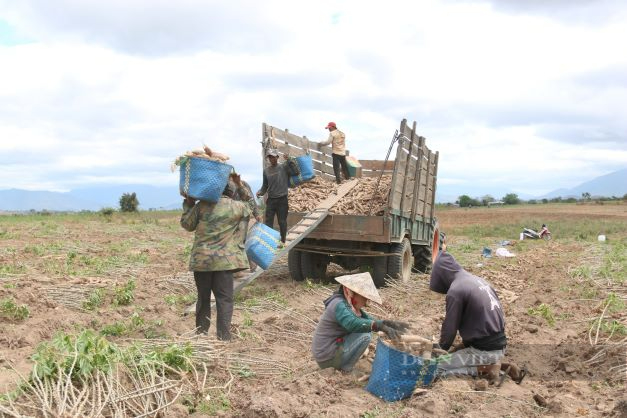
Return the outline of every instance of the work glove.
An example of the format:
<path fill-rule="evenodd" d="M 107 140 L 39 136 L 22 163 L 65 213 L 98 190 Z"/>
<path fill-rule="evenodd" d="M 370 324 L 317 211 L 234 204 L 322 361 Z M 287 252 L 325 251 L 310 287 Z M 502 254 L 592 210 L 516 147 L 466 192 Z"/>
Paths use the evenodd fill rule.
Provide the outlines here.
<path fill-rule="evenodd" d="M 402 334 L 410 328 L 410 326 L 408 323 L 400 321 L 388 320 L 383 320 L 382 322 L 384 326 L 385 325 L 398 331 Z"/>
<path fill-rule="evenodd" d="M 402 332 L 382 323 L 376 328 L 381 331 L 385 333 L 390 339 L 395 340 L 399 340 L 402 334 Z"/>

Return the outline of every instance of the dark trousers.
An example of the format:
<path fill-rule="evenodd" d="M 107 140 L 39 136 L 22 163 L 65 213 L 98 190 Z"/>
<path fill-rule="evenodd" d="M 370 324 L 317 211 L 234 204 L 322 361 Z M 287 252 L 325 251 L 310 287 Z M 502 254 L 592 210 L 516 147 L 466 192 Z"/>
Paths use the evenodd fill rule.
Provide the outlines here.
<path fill-rule="evenodd" d="M 288 205 L 288 198 L 287 195 L 279 198 L 268 198 L 266 202 L 265 215 L 265 224 L 271 228 L 273 228 L 275 214 L 278 219 L 278 223 L 282 242 L 285 243 L 287 231 L 287 217 L 289 208 Z"/>
<path fill-rule="evenodd" d="M 350 179 L 350 176 L 345 156 L 343 155 L 332 154 L 333 166 L 337 184 L 341 183 L 340 167 L 346 180 Z"/>
<path fill-rule="evenodd" d="M 207 334 L 210 326 L 211 310 L 211 292 L 215 295 L 217 318 L 217 337 L 221 340 L 231 340 L 230 329 L 233 311 L 233 277 L 232 272 L 228 271 L 198 272 L 194 271 L 194 277 L 197 288 L 198 296 L 196 306 L 196 329 L 199 334 Z"/>

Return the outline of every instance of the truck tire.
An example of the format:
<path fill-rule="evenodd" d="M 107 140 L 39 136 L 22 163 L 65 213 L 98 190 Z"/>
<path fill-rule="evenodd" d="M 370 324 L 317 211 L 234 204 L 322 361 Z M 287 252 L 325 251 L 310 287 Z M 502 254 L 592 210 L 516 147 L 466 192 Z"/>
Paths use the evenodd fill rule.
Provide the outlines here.
<path fill-rule="evenodd" d="M 443 243 L 444 238 L 444 234 L 439 232 L 439 228 L 436 228 L 432 237 L 431 245 L 420 246 L 416 246 L 414 252 L 414 266 L 413 271 L 421 273 L 427 273 L 429 272 L 436 257 Z"/>
<path fill-rule="evenodd" d="M 288 267 L 291 278 L 295 281 L 299 282 L 305 280 L 302 272 L 301 257 L 301 252 L 293 249 L 288 252 Z"/>
<path fill-rule="evenodd" d="M 324 282 L 326 279 L 326 273 L 329 262 L 329 258 L 327 255 L 307 252 L 301 252 L 301 268 L 303 279 L 307 279 L 308 278 L 314 281 L 320 281 Z"/>
<path fill-rule="evenodd" d="M 389 276 L 393 279 L 400 279 L 404 282 L 409 280 L 413 263 L 412 256 L 412 250 L 410 241 L 405 237 L 401 243 L 395 243 L 390 245 L 390 252 L 394 255 L 388 256 L 388 266 L 387 271 Z"/>
<path fill-rule="evenodd" d="M 383 287 L 387 284 L 385 282 L 388 272 L 388 257 L 373 257 L 371 266 L 372 270 L 372 278 L 374 283 L 377 288 Z M 388 253 L 389 249 L 388 245 L 379 245 L 374 249 Z"/>
<path fill-rule="evenodd" d="M 430 268 L 432 263 L 431 260 L 432 254 L 430 246 L 416 246 L 414 252 L 414 262 L 413 271 L 419 273 L 427 273 Z"/>

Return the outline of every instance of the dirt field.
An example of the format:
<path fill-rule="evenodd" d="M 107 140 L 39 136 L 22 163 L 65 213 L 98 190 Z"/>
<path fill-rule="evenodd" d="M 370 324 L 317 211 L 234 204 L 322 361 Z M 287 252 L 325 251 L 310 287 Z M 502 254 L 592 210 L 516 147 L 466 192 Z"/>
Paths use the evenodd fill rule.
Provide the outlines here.
<path fill-rule="evenodd" d="M 309 352 L 311 336 L 323 308 L 322 302 L 336 287 L 330 284 L 291 282 L 283 259 L 238 296 L 233 322 L 234 341 L 226 345 L 215 343 L 213 323 L 209 343 L 218 348 L 222 356 L 208 355 L 209 372 L 200 397 L 183 393 L 163 416 L 212 415 L 256 417 L 296 416 L 401 417 L 440 416 L 488 417 L 571 416 L 627 416 L 625 355 L 627 344 L 627 204 L 584 205 L 556 204 L 470 209 L 438 208 L 437 216 L 448 237 L 449 250 L 465 268 L 489 280 L 499 293 L 505 310 L 509 343 L 507 359 L 529 367 L 530 373 L 520 386 L 507 379 L 501 387 L 476 392 L 474 380 L 465 378 L 442 379 L 420 394 L 396 403 L 387 403 L 366 392 L 360 377 L 371 370 L 367 357 L 359 361 L 355 374 L 346 375 L 329 370 L 319 371 Z M 135 340 L 188 340 L 195 319 L 183 315 L 184 308 L 194 299 L 195 287 L 185 268 L 193 236 L 178 226 L 179 213 L 150 213 L 104 216 L 96 214 L 0 216 L 0 330 L 0 389 L 14 390 L 18 372 L 28 376 L 34 364 L 31 358 L 38 344 L 51 339 L 57 331 L 76 333 L 90 327 L 121 346 Z M 409 321 L 415 334 L 437 338 L 444 311 L 444 298 L 428 290 L 428 276 L 415 274 L 410 281 L 380 290 L 385 304 L 368 308 L 374 316 Z M 517 241 L 521 227 L 537 228 L 546 222 L 554 235 L 552 241 Z M 482 248 L 489 247 L 494 251 L 504 239 L 515 258 L 481 258 Z M 329 278 L 345 273 L 336 267 L 330 269 Z M 28 314 L 7 304 L 26 305 Z M 605 243 L 596 241 L 599 233 L 608 236 Z M 93 297 L 97 288 L 101 288 L 100 298 Z M 123 287 L 131 280 L 136 288 Z"/>

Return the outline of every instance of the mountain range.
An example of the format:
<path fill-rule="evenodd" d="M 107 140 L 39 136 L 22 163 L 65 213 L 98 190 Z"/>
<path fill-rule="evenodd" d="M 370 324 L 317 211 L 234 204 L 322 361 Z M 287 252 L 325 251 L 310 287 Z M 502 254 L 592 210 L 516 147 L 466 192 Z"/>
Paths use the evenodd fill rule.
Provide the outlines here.
<path fill-rule="evenodd" d="M 131 185 L 99 186 L 76 189 L 69 192 L 34 191 L 16 189 L 0 190 L 0 211 L 21 211 L 38 210 L 61 211 L 99 210 L 104 207 L 119 208 L 119 200 L 123 193 L 130 193 L 135 192 L 140 203 L 140 210 L 159 209 L 177 209 L 181 207 L 181 198 L 179 194 L 177 184 L 170 186 Z M 541 196 L 533 196 L 517 193 L 520 198 L 526 200 L 533 199 L 552 198 L 560 196 L 564 198 L 573 197 L 580 198 L 583 193 L 589 193 L 593 196 L 617 196 L 621 197 L 627 194 L 627 168 L 592 179 L 570 189 L 558 189 Z M 462 190 L 452 185 L 442 185 L 437 187 L 436 203 L 454 202 L 462 193 L 475 198 L 489 194 L 498 199 L 509 193 L 516 193 L 515 190 L 486 190 L 475 188 L 471 190 Z M 251 184 L 254 191 L 258 190 L 260 184 Z"/>
<path fill-rule="evenodd" d="M 128 185 L 102 186 L 76 189 L 68 192 L 33 191 L 18 189 L 0 190 L 0 210 L 11 211 L 45 210 L 54 211 L 74 211 L 87 210 L 96 211 L 106 207 L 119 208 L 119 199 L 125 193 L 136 193 L 141 210 L 158 209 L 175 209 L 181 207 L 181 198 L 179 194 L 177 184 L 171 187 L 130 184 Z"/>
<path fill-rule="evenodd" d="M 583 193 L 590 193 L 592 197 L 598 196 L 603 197 L 610 197 L 612 196 L 621 197 L 627 194 L 627 168 L 601 176 L 595 178 L 570 189 L 557 189 L 539 198 L 552 198 L 559 197 L 566 198 L 570 197 L 581 198 Z"/>

